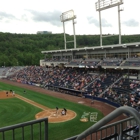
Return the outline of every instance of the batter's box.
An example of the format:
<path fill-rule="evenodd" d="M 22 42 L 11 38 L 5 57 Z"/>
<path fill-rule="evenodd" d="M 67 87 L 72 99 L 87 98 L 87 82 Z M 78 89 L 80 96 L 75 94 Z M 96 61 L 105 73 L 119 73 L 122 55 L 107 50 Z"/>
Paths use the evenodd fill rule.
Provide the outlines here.
<path fill-rule="evenodd" d="M 49 116 L 52 117 L 57 117 L 58 115 L 59 114 L 53 113 Z"/>

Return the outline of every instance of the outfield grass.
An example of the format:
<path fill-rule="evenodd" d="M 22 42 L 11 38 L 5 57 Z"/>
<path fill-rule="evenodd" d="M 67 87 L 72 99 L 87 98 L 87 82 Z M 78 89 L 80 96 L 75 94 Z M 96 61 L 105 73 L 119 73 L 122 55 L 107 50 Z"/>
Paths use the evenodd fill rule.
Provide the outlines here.
<path fill-rule="evenodd" d="M 11 89 L 15 91 L 15 93 L 23 96 L 36 102 L 46 106 L 53 109 L 57 106 L 60 108 L 66 108 L 75 111 L 77 114 L 76 118 L 75 118 L 72 120 L 66 122 L 60 123 L 49 123 L 49 133 L 48 131 L 49 136 L 49 140 L 62 140 L 69 137 L 76 135 L 80 133 L 95 123 L 89 121 L 87 122 L 81 122 L 80 119 L 84 111 L 85 112 L 98 112 L 98 120 L 100 120 L 103 116 L 103 114 L 99 111 L 90 107 L 80 104 L 66 101 L 58 98 L 54 98 L 54 97 L 29 90 L 26 89 L 27 94 L 23 94 L 24 88 L 22 88 L 10 85 L 3 83 L 0 82 L 0 90 L 7 90 L 9 91 Z M 12 99 L 1 99 L 0 102 L 0 114 L 3 114 L 1 115 L 0 116 L 0 127 L 6 126 L 23 122 L 36 119 L 35 118 L 35 114 L 41 111 L 42 110 L 25 102 L 19 99 L 15 98 L 10 98 Z M 26 134 L 27 136 L 28 138 L 28 129 Z M 35 139 L 38 140 L 38 138 Z"/>

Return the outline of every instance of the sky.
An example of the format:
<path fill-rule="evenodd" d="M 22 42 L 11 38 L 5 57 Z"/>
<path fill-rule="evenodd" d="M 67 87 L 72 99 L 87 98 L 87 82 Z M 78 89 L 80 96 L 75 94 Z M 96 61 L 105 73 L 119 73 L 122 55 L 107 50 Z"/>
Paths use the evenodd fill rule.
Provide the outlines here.
<path fill-rule="evenodd" d="M 75 35 L 91 35 L 100 34 L 99 21 L 99 12 L 96 11 L 95 4 L 98 0 L 42 0 L 1 0 L 0 9 L 0 32 L 5 32 L 25 34 L 35 34 L 39 31 L 50 31 L 54 34 L 59 33 L 64 33 L 63 28 L 63 24 L 60 20 L 60 15 L 65 12 L 70 10 L 74 10 L 74 15 L 76 15 L 75 23 Z M 121 17 L 121 35 L 132 34 L 140 34 L 140 7 L 139 9 L 140 4 L 140 0 L 123 0 L 124 4 L 120 6 L 123 10 L 120 15 Z M 118 25 L 118 11 L 117 6 L 106 10 L 101 11 L 102 25 L 102 34 L 119 34 Z M 72 21 L 66 21 L 65 24 L 65 33 L 73 35 L 73 30 Z"/>

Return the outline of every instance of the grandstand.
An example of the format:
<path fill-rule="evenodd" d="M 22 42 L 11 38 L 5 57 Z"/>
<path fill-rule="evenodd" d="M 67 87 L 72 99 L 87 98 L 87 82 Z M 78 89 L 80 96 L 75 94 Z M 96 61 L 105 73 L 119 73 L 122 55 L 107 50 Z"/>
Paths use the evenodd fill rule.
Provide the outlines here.
<path fill-rule="evenodd" d="M 41 53 L 42 53 L 46 56 L 51 54 L 52 55 L 52 59 L 47 60 L 49 59 L 40 60 L 40 65 L 43 66 L 56 66 L 60 64 L 66 64 L 65 66 L 77 67 L 81 68 L 81 64 L 86 64 L 82 67 L 84 68 L 89 65 L 88 64 L 86 61 L 89 61 L 91 63 L 96 63 L 95 67 L 96 66 L 98 66 L 99 62 L 102 64 L 102 68 L 114 68 L 118 67 L 120 69 L 128 69 L 129 66 L 131 70 L 132 69 L 137 69 L 139 70 L 138 64 L 140 60 L 139 58 L 140 56 L 139 51 L 140 53 L 140 42 L 134 42 L 136 43 L 132 43 L 113 45 L 101 46 L 93 47 L 79 48 L 75 49 L 59 50 L 42 51 Z"/>

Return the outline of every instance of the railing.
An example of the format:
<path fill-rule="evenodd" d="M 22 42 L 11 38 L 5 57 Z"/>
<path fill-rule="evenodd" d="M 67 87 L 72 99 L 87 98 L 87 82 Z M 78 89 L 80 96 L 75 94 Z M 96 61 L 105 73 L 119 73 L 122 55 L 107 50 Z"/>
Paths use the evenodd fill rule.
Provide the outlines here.
<path fill-rule="evenodd" d="M 111 87 L 116 83 L 122 79 L 124 77 L 122 76 L 120 77 L 118 78 L 120 79 L 118 79 L 113 83 L 106 89 L 99 95 L 102 95 Z"/>
<path fill-rule="evenodd" d="M 122 135 L 124 137 L 128 135 L 128 134 L 132 134 L 132 129 L 136 127 L 136 122 L 133 117 L 131 117 L 117 122 L 101 127 L 98 131 L 97 131 L 93 133 L 88 137 L 89 139 L 90 140 L 95 140 L 99 139 L 97 140 L 101 139 L 100 140 L 111 137 L 113 138 L 115 138 L 111 140 L 113 140 L 116 138 L 114 137 L 116 137 L 121 140 Z M 64 140 L 77 140 L 75 139 L 79 136 L 78 135 L 71 137 Z"/>
<path fill-rule="evenodd" d="M 7 78 L 7 76 L 0 76 L 0 80 L 2 78 Z"/>
<path fill-rule="evenodd" d="M 70 138 L 64 139 L 67 140 L 110 140 L 108 139 L 115 140 L 122 140 L 124 138 L 130 137 L 136 139 L 134 140 L 138 140 L 140 135 L 140 131 L 136 133 L 133 132 L 133 131 L 136 127 L 138 124 L 140 127 L 140 115 L 136 110 L 131 107 L 121 107 L 119 108 L 118 108 L 108 115 L 98 122 L 96 123 L 92 126 L 80 134 L 72 137 Z M 104 126 L 105 124 L 109 123 L 109 122 L 117 117 L 123 113 L 127 113 L 133 116 L 128 118 L 114 123 Z M 102 126 L 104 127 L 101 127 Z"/>
<path fill-rule="evenodd" d="M 44 118 L 42 119 L 34 120 L 18 124 L 16 124 L 14 125 L 1 128 L 0 129 L 0 140 L 48 140 L 48 118 Z"/>

